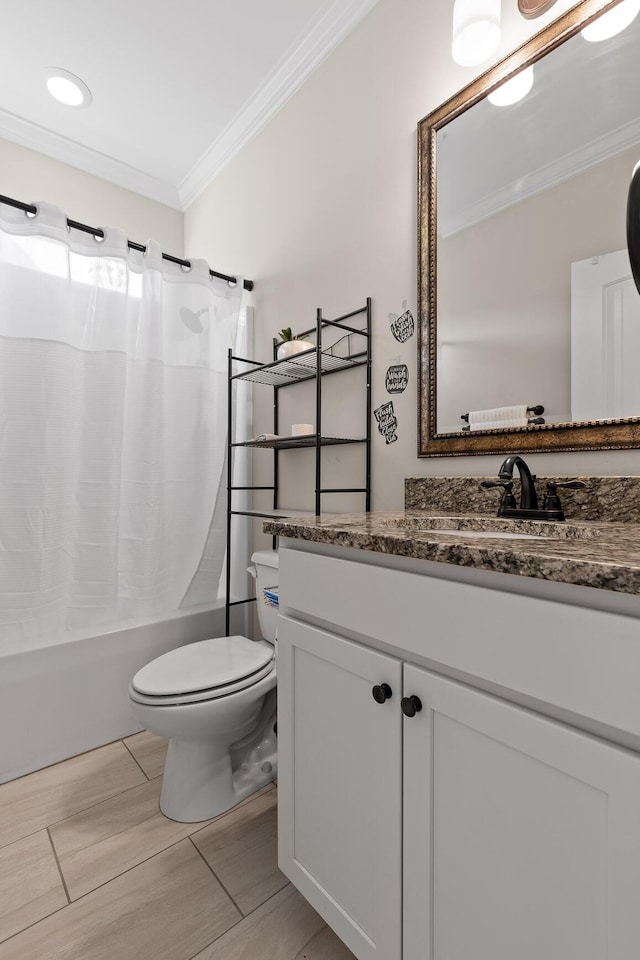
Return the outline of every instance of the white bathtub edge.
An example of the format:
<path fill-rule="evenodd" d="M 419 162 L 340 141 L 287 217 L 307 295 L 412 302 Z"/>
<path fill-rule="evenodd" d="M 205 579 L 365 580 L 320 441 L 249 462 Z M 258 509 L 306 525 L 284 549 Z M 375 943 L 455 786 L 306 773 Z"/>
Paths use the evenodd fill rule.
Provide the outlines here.
<path fill-rule="evenodd" d="M 210 637 L 224 635 L 224 608 L 182 610 L 162 621 L 109 630 L 97 636 L 72 637 L 69 641 L 13 653 L 0 659 L 0 728 L 3 732 L 0 744 L 0 783 L 4 782 L 139 731 L 130 708 L 128 685 L 135 672 L 152 659 L 176 647 Z"/>

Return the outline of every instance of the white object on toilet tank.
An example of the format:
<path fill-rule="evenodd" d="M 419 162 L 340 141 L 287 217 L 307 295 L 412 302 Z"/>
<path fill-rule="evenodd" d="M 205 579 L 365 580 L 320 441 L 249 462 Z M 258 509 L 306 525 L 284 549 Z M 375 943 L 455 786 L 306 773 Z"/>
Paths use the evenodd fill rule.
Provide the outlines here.
<path fill-rule="evenodd" d="M 263 589 L 279 585 L 279 559 L 277 550 L 260 550 L 253 553 L 251 560 L 253 567 L 248 569 L 256 579 L 256 593 L 257 611 L 262 637 L 271 643 L 275 642 L 276 637 L 278 608 L 264 601 Z"/>

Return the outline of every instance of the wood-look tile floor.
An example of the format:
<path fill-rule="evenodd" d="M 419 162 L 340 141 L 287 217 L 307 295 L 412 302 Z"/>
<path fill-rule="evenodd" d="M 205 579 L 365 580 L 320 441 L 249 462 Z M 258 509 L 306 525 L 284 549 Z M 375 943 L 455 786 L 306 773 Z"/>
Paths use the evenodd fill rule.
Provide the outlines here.
<path fill-rule="evenodd" d="M 355 960 L 352 955 L 277 868 L 276 820 L 277 790 L 272 784 L 217 819 L 197 824 L 179 824 L 162 816 L 158 805 L 166 743 L 145 731 L 0 786 L 0 960 L 302 960 Z"/>

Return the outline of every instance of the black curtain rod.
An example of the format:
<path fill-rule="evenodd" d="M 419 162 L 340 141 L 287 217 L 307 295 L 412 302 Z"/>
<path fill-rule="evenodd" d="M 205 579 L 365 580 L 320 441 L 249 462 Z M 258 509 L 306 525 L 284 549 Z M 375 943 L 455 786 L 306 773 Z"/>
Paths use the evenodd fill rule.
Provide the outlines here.
<path fill-rule="evenodd" d="M 0 194 L 0 202 L 35 216 L 37 212 L 37 206 L 24 203 Z M 67 226 L 96 237 L 104 238 L 104 231 L 100 228 L 95 228 L 67 218 Z M 162 259 L 186 267 L 191 267 L 190 261 L 178 258 L 172 255 L 162 252 Z M 237 278 L 210 269 L 209 274 L 232 283 L 237 283 Z M 132 241 L 128 241 L 128 247 L 144 253 L 146 252 L 146 246 Z M 249 291 L 253 290 L 254 285 L 253 281 L 243 280 L 243 288 Z"/>

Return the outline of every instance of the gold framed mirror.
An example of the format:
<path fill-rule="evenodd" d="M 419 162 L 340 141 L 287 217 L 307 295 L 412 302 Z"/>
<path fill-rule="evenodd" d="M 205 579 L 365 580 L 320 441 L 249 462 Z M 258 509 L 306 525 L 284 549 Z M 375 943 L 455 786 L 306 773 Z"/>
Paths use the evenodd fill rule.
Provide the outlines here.
<path fill-rule="evenodd" d="M 418 414 L 418 456 L 427 457 L 509 452 L 640 448 L 640 298 L 633 282 L 626 252 L 626 197 L 635 165 L 640 159 L 640 15 L 620 34 L 592 43 L 581 32 L 604 17 L 625 0 L 583 0 L 418 123 Z M 500 102 L 508 80 L 534 73 L 532 92 L 511 105 Z M 487 410 L 508 411 L 529 409 L 523 426 L 483 426 Z"/>

